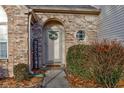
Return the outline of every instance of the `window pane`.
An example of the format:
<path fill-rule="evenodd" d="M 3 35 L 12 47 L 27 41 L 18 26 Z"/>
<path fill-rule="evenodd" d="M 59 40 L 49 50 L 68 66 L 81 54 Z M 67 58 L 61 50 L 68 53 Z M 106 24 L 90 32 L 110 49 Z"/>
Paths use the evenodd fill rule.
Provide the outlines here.
<path fill-rule="evenodd" d="M 0 42 L 7 42 L 7 36 L 8 38 L 7 33 L 7 25 L 0 25 Z"/>
<path fill-rule="evenodd" d="M 81 30 L 77 32 L 76 37 L 78 40 L 84 40 L 85 36 L 85 32 Z"/>
<path fill-rule="evenodd" d="M 0 8 L 0 22 L 7 22 L 7 16 L 3 8 L 2 7 L 1 5 Z"/>
<path fill-rule="evenodd" d="M 8 22 L 6 13 L 2 6 L 0 6 L 0 7 L 0 58 L 7 58 L 7 49 L 8 35 L 7 22 L 7 20 Z"/>
<path fill-rule="evenodd" d="M 0 58 L 7 58 L 7 42 L 0 42 Z"/>

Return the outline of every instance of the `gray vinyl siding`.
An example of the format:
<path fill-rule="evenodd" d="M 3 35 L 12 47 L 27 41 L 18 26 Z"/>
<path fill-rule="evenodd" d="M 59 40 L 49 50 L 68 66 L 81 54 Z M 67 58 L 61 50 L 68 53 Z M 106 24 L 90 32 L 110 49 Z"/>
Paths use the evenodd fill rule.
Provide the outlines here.
<path fill-rule="evenodd" d="M 99 20 L 100 24 L 99 27 L 100 25 L 98 36 L 99 39 L 116 39 L 120 41 L 120 40 L 123 41 L 124 41 L 124 6 L 114 5 L 103 5 L 105 6 L 100 6 L 101 10 L 100 17 L 99 15 L 100 19 Z"/>

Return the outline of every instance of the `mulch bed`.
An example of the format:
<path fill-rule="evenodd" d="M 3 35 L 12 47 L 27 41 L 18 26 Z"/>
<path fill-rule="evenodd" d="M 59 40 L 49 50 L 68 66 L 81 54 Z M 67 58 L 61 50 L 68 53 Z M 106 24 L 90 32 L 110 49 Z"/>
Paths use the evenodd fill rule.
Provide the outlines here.
<path fill-rule="evenodd" d="M 98 85 L 95 81 L 91 80 L 84 80 L 78 77 L 79 76 L 73 76 L 75 75 L 68 74 L 67 77 L 67 79 L 69 83 L 70 87 L 75 88 L 93 88 L 100 87 L 100 85 Z"/>
<path fill-rule="evenodd" d="M 82 79 L 77 76 L 75 76 L 71 74 L 66 73 L 67 75 L 67 77 L 66 77 L 69 83 L 70 87 L 75 88 L 104 88 L 99 84 L 98 84 L 94 81 L 92 80 L 88 80 Z M 124 88 L 124 80 L 120 80 L 117 85 L 117 88 Z"/>
<path fill-rule="evenodd" d="M 118 86 L 116 87 L 120 88 L 124 88 L 124 80 L 120 80 L 118 83 Z"/>
<path fill-rule="evenodd" d="M 41 87 L 43 79 L 44 78 L 38 77 L 34 77 L 29 80 L 24 80 L 20 82 L 18 82 L 13 78 L 5 78 L 0 80 L 0 88 L 37 88 Z"/>

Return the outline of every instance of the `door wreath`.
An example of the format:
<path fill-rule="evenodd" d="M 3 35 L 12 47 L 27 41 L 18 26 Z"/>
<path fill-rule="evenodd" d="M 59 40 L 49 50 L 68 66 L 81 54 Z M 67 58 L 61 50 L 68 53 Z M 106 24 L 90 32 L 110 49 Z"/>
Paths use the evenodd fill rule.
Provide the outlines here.
<path fill-rule="evenodd" d="M 50 39 L 53 40 L 59 39 L 58 38 L 58 36 L 57 31 L 49 31 L 49 35 L 48 33 Z"/>

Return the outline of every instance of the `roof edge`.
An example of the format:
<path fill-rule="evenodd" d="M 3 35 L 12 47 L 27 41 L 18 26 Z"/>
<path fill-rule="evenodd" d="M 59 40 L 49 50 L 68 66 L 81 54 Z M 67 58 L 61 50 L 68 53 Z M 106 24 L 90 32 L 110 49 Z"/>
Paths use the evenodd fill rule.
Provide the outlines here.
<path fill-rule="evenodd" d="M 99 15 L 100 14 L 100 10 L 98 9 L 48 9 L 44 8 L 46 9 L 33 9 L 33 12 L 38 13 L 60 13 L 73 14 L 90 14 Z"/>

